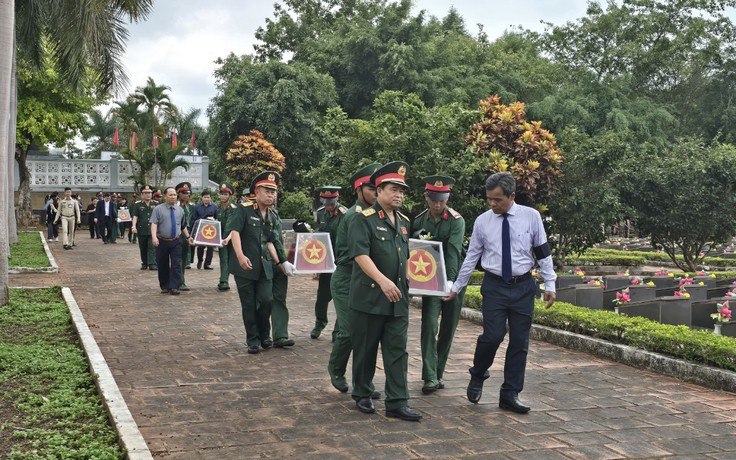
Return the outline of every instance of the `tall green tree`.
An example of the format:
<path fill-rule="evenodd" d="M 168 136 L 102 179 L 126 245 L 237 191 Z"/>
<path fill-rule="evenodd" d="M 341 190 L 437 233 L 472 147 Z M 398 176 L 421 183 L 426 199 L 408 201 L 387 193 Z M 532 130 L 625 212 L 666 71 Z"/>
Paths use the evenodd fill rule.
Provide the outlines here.
<path fill-rule="evenodd" d="M 11 83 L 13 79 L 14 45 L 14 17 L 13 13 L 14 5 L 14 0 L 0 0 L 0 183 L 4 184 L 0 186 L 0 306 L 5 306 L 9 302 L 8 280 L 8 268 L 10 235 L 6 217 L 14 211 L 10 206 L 10 198 L 14 190 L 6 185 L 13 182 L 12 162 L 8 140 L 11 127 L 12 114 L 15 110 L 11 105 L 11 90 L 15 89 Z"/>
<path fill-rule="evenodd" d="M 300 63 L 288 64 L 279 62 L 257 63 L 249 56 L 238 57 L 232 54 L 219 62 L 220 66 L 215 73 L 218 91 L 207 111 L 209 119 L 208 146 L 215 175 L 218 179 L 225 179 L 224 155 L 239 135 L 255 130 L 262 132 L 286 158 L 286 167 L 283 178 L 285 187 L 291 189 L 306 185 L 303 172 L 319 162 L 322 151 L 317 131 L 322 124 L 327 109 L 336 105 L 336 94 L 333 81 L 329 76 L 317 72 L 311 67 Z"/>
<path fill-rule="evenodd" d="M 89 122 L 89 127 L 82 135 L 82 139 L 89 142 L 85 153 L 87 158 L 95 158 L 99 159 L 103 150 L 111 151 L 116 149 L 113 140 L 116 127 L 115 121 L 109 115 L 105 115 L 98 109 L 94 109 L 88 114 Z"/>
<path fill-rule="evenodd" d="M 162 119 L 168 115 L 174 107 L 170 99 L 169 91 L 170 87 L 163 85 L 158 85 L 152 77 L 148 77 L 146 85 L 137 87 L 135 91 L 131 96 L 131 99 L 139 104 L 147 115 L 145 119 L 147 123 L 147 127 L 145 135 L 140 137 L 142 142 L 147 139 L 147 144 L 152 143 L 155 136 L 161 139 L 167 138 L 167 133 L 165 128 L 161 123 Z"/>

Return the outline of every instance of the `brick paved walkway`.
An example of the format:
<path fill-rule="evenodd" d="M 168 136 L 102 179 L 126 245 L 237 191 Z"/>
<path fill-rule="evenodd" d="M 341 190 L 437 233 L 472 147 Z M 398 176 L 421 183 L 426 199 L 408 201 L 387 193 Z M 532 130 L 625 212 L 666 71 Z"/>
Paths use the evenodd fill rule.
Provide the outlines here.
<path fill-rule="evenodd" d="M 231 459 L 273 457 L 320 458 L 564 458 L 597 459 L 659 457 L 736 459 L 736 395 L 714 391 L 535 341 L 531 343 L 523 400 L 534 408 L 528 415 L 516 415 L 497 408 L 497 393 L 502 374 L 495 365 L 480 405 L 470 404 L 464 396 L 478 326 L 461 320 L 446 377 L 447 388 L 427 397 L 421 394 L 418 311 L 411 312 L 409 345 L 411 404 L 426 416 L 420 424 L 384 418 L 381 401 L 374 415 L 359 414 L 349 396 L 332 389 L 325 369 L 330 349 L 329 328 L 320 340 L 310 340 L 316 282 L 305 276 L 292 278 L 289 293 L 292 338 L 298 343 L 291 349 L 276 349 L 248 356 L 236 291 L 216 291 L 218 272 L 192 269 L 185 272 L 192 291 L 177 297 L 159 294 L 155 272 L 140 271 L 136 246 L 121 240 L 115 245 L 103 245 L 99 240 L 91 241 L 80 231 L 76 250 L 64 251 L 59 243 L 50 243 L 61 273 L 11 275 L 12 286 L 44 286 L 60 283 L 71 288 L 154 457 L 174 459 Z M 376 387 L 382 389 L 384 379 L 381 369 L 376 374 Z"/>

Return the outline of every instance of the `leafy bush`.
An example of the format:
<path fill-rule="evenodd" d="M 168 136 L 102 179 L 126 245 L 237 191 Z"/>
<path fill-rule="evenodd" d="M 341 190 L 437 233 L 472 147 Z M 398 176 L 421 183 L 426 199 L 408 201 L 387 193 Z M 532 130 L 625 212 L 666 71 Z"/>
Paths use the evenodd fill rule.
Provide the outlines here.
<path fill-rule="evenodd" d="M 308 194 L 302 191 L 297 191 L 295 192 L 289 192 L 284 194 L 284 198 L 280 202 L 278 208 L 280 217 L 282 218 L 299 219 L 307 221 L 313 221 L 313 216 L 311 210 L 311 205 L 312 201 Z"/>
<path fill-rule="evenodd" d="M 571 265 L 600 264 L 603 265 L 644 265 L 648 262 L 659 262 L 668 263 L 672 261 L 669 255 L 652 251 L 631 251 L 615 249 L 601 248 L 590 248 L 581 255 L 568 257 L 564 260 L 566 264 Z M 712 257 L 704 257 L 700 263 L 705 266 L 720 267 L 736 266 L 736 260 L 732 259 Z M 676 258 L 679 262 L 684 260 L 681 255 L 677 255 Z"/>
<path fill-rule="evenodd" d="M 551 309 L 546 309 L 541 301 L 536 301 L 533 323 L 601 339 L 616 343 L 623 344 L 674 357 L 733 371 L 736 371 L 736 339 L 730 337 L 718 336 L 707 330 L 697 330 L 682 326 L 665 325 L 644 318 L 621 315 L 608 311 L 596 310 L 575 306 L 568 303 L 558 302 Z M 469 286 L 466 291 L 464 307 L 480 310 L 482 301 L 479 287 Z"/>

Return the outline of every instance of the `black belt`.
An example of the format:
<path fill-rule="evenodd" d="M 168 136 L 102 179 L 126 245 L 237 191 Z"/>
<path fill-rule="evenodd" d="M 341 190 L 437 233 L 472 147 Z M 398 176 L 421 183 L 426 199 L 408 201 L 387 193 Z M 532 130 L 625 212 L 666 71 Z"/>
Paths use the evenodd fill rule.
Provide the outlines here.
<path fill-rule="evenodd" d="M 511 281 L 505 281 L 502 276 L 500 276 L 488 271 L 485 271 L 485 275 L 490 277 L 490 278 L 510 285 L 519 283 L 528 280 L 531 276 L 531 271 L 521 275 L 511 277 Z"/>
<path fill-rule="evenodd" d="M 179 237 L 170 238 L 166 238 L 159 236 L 156 237 L 159 239 L 165 241 L 174 241 L 179 239 Z"/>

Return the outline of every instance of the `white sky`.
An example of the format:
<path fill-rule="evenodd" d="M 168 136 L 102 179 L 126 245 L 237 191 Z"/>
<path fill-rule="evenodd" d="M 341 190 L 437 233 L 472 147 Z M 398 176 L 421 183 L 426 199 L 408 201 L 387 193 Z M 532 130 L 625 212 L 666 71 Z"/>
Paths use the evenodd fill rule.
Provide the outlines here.
<path fill-rule="evenodd" d="M 232 52 L 237 55 L 252 54 L 256 28 L 265 25 L 266 18 L 273 18 L 273 1 L 235 0 L 155 0 L 153 10 L 147 21 L 129 26 L 129 37 L 124 62 L 130 82 L 129 92 L 144 84 L 150 75 L 156 83 L 169 86 L 172 102 L 186 110 L 194 107 L 202 109 L 200 123 L 207 125 L 205 111 L 215 93 L 213 72 L 217 68 L 213 61 Z M 588 0 L 524 0 L 508 1 L 488 0 L 484 1 L 470 0 L 441 1 L 437 0 L 415 0 L 414 14 L 420 10 L 425 10 L 431 15 L 442 18 L 453 5 L 465 21 L 467 30 L 474 35 L 477 31 L 476 24 L 481 23 L 491 39 L 495 39 L 510 27 L 520 25 L 525 28 L 538 31 L 544 30 L 541 20 L 559 24 L 584 16 Z M 125 94 L 117 98 L 123 100 Z"/>

